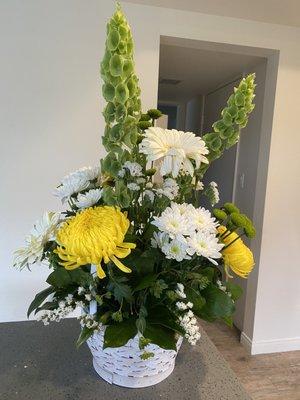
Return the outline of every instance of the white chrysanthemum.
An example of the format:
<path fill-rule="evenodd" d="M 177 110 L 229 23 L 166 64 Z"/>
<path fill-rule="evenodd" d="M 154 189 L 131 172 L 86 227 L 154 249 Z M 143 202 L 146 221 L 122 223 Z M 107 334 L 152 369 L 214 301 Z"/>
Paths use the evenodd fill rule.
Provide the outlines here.
<path fill-rule="evenodd" d="M 73 194 L 77 193 L 88 188 L 90 181 L 94 180 L 99 176 L 100 172 L 100 167 L 84 167 L 71 173 L 63 178 L 60 186 L 56 188 L 55 195 L 61 199 L 63 203 Z"/>
<path fill-rule="evenodd" d="M 195 208 L 192 206 L 187 208 L 187 213 L 189 214 L 189 218 L 192 219 L 196 230 L 204 232 L 203 231 L 212 233 L 216 233 L 216 228 L 218 224 L 215 222 L 215 218 L 211 216 L 211 213 L 203 207 Z"/>
<path fill-rule="evenodd" d="M 23 248 L 17 249 L 14 253 L 14 266 L 20 269 L 26 267 L 29 269 L 30 265 L 40 261 L 43 255 L 44 245 L 50 240 L 54 238 L 54 235 L 59 222 L 60 213 L 46 212 L 43 216 L 34 226 L 32 230 L 29 235 L 25 239 L 26 244 Z"/>
<path fill-rule="evenodd" d="M 186 252 L 191 255 L 197 254 L 198 256 L 202 256 L 208 259 L 213 263 L 217 265 L 217 263 L 214 259 L 221 258 L 222 254 L 220 252 L 224 245 L 219 242 L 217 237 L 213 234 L 208 233 L 204 232 L 197 232 L 193 234 L 188 238 L 187 237 L 187 242 L 189 246 Z"/>
<path fill-rule="evenodd" d="M 176 239 L 174 239 L 169 243 L 165 243 L 161 248 L 162 252 L 165 254 L 167 259 L 174 259 L 179 262 L 183 260 L 184 259 L 190 259 L 190 257 L 187 253 L 187 245 L 183 242 Z"/>
<path fill-rule="evenodd" d="M 102 189 L 92 189 L 87 192 L 83 194 L 79 194 L 77 197 L 77 199 L 74 204 L 80 209 L 87 208 L 92 206 L 96 204 L 100 199 L 102 195 Z"/>
<path fill-rule="evenodd" d="M 170 200 L 174 200 L 174 198 L 178 195 L 179 189 L 179 187 L 177 183 L 174 179 L 170 178 L 168 178 L 164 180 L 162 188 L 157 189 L 157 192 L 159 195 L 162 194 L 169 198 Z"/>
<path fill-rule="evenodd" d="M 127 169 L 130 173 L 131 176 L 136 177 L 140 177 L 142 174 L 142 166 L 136 162 L 125 161 L 123 168 Z"/>
<path fill-rule="evenodd" d="M 180 170 L 186 171 L 192 176 L 194 172 L 194 167 L 191 160 L 194 160 L 197 169 L 200 167 L 201 163 L 209 163 L 205 156 L 209 152 L 204 142 L 200 137 L 196 137 L 194 133 L 181 131 L 164 129 L 157 127 L 150 127 L 145 131 L 145 135 L 140 145 L 140 152 L 146 155 L 149 162 L 159 160 L 161 160 L 161 164 L 160 171 L 163 176 L 170 174 L 174 177 L 177 177 Z"/>
<path fill-rule="evenodd" d="M 163 212 L 160 217 L 154 217 L 154 221 L 151 223 L 154 225 L 161 231 L 167 233 L 171 239 L 182 237 L 183 235 L 187 235 L 193 230 L 193 226 L 192 221 L 188 219 L 185 215 L 176 210 L 172 206 L 166 208 Z"/>

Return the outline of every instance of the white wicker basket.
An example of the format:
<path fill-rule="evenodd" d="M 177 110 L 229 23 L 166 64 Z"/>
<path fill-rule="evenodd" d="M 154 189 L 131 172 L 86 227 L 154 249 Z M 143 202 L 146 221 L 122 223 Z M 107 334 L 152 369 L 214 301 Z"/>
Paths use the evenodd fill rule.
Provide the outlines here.
<path fill-rule="evenodd" d="M 144 352 L 139 349 L 139 340 L 137 336 L 129 340 L 126 345 L 116 348 L 107 348 L 103 350 L 104 333 L 105 328 L 94 333 L 92 337 L 88 339 L 87 343 L 93 355 L 93 364 L 96 371 L 103 379 L 111 384 L 115 384 L 120 386 L 132 388 L 139 388 L 154 385 L 167 378 L 173 371 L 175 364 L 175 359 L 182 343 L 182 336 L 177 340 L 177 351 L 163 349 L 156 345 L 152 344 L 147 346 L 147 351 L 154 353 L 154 356 L 146 360 L 141 360 L 140 355 Z"/>

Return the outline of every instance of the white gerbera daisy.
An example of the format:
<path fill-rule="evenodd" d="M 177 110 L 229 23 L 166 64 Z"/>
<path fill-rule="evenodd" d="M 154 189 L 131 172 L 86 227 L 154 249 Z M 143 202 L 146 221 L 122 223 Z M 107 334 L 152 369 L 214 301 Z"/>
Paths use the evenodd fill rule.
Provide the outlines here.
<path fill-rule="evenodd" d="M 94 180 L 99 176 L 100 172 L 100 167 L 84 167 L 71 173 L 63 178 L 60 186 L 56 188 L 56 190 L 54 194 L 58 197 L 64 202 L 73 194 L 77 193 L 83 190 L 87 189 L 90 184 L 90 181 Z"/>
<path fill-rule="evenodd" d="M 217 265 L 217 262 L 213 259 L 217 259 L 222 256 L 221 252 L 220 252 L 224 245 L 219 242 L 217 237 L 213 234 L 206 233 L 202 232 L 197 232 L 193 234 L 188 238 L 187 237 L 187 242 L 189 246 L 186 252 L 191 255 L 197 254 L 198 256 L 202 256 L 208 259 L 213 263 Z"/>
<path fill-rule="evenodd" d="M 181 131 L 164 129 L 157 127 L 150 127 L 145 132 L 145 136 L 140 145 L 140 152 L 146 155 L 149 162 L 152 161 L 161 160 L 161 166 L 160 171 L 163 176 L 166 175 L 171 174 L 174 178 L 177 177 L 180 170 L 188 172 L 192 176 L 194 172 L 194 167 L 191 160 L 195 161 L 196 168 L 200 167 L 201 162 L 208 163 L 206 156 L 209 152 L 204 142 L 200 137 L 196 137 L 194 133 Z"/>
<path fill-rule="evenodd" d="M 41 220 L 37 221 L 29 235 L 25 239 L 26 246 L 18 249 L 14 252 L 14 260 L 13 265 L 18 268 L 22 269 L 26 267 L 29 269 L 30 265 L 40 261 L 43 255 L 44 246 L 49 240 L 53 239 L 57 227 L 59 223 L 60 214 L 52 212 L 45 212 Z"/>
<path fill-rule="evenodd" d="M 102 195 L 102 189 L 98 189 L 100 188 L 96 189 L 92 189 L 87 192 L 83 194 L 79 194 L 75 203 L 74 204 L 80 209 L 87 208 L 92 206 L 96 204 L 100 199 Z"/>

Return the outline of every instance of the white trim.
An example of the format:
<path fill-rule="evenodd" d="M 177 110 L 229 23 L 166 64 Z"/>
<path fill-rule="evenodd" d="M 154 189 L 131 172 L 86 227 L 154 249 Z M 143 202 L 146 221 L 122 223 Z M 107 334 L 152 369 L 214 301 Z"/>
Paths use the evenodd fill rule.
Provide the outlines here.
<path fill-rule="evenodd" d="M 292 351 L 300 350 L 300 337 L 288 338 L 268 340 L 258 341 L 254 342 L 242 331 L 240 341 L 250 353 L 251 355 L 272 353 Z"/>

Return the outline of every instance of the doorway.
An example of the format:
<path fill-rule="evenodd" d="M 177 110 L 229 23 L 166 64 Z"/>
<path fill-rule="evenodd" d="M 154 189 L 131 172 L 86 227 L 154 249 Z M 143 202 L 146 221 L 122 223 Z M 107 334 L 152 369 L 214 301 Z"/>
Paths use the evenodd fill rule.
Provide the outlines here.
<path fill-rule="evenodd" d="M 261 49 L 167 37 L 161 37 L 160 53 L 158 97 L 158 105 L 176 104 L 177 114 L 175 128 L 179 130 L 191 131 L 200 136 L 211 132 L 213 123 L 219 119 L 221 111 L 225 107 L 228 98 L 244 75 L 255 72 L 256 76 L 256 96 L 255 101 L 256 107 L 250 117 L 247 127 L 242 131 L 241 138 L 238 144 L 227 150 L 221 158 L 212 163 L 204 178 L 204 184 L 213 181 L 217 182 L 220 190 L 220 205 L 228 201 L 233 202 L 254 220 L 258 233 L 255 240 L 247 243 L 254 253 L 258 267 L 264 203 L 266 175 L 269 151 L 279 53 L 275 50 Z M 258 269 L 248 280 L 235 278 L 236 282 L 244 288 L 244 296 L 237 302 L 234 323 L 242 333 L 247 325 L 253 325 L 254 314 L 258 273 Z M 266 108 L 271 112 L 263 113 Z M 167 110 L 163 112 L 169 115 Z"/>

